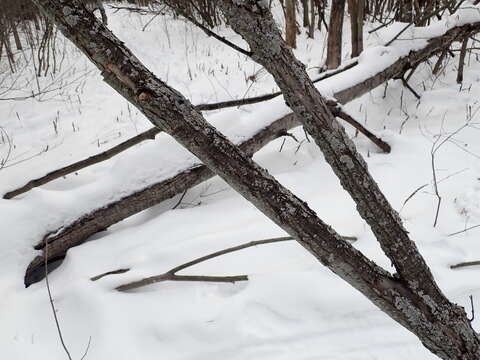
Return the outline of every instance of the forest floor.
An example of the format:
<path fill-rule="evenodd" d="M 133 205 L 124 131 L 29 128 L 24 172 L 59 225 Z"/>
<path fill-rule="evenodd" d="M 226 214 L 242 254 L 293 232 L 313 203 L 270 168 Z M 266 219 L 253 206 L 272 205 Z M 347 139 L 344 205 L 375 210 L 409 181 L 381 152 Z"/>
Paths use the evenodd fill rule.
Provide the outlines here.
<path fill-rule="evenodd" d="M 260 246 L 233 253 L 185 270 L 182 274 L 225 275 L 249 274 L 249 281 L 232 284 L 165 282 L 122 294 L 113 288 L 129 281 L 156 274 L 206 254 L 243 243 L 285 235 L 282 231 L 217 177 L 188 191 L 178 206 L 179 196 L 115 225 L 83 245 L 70 249 L 63 264 L 49 276 L 54 302 L 65 340 L 74 359 L 80 359 L 90 342 L 86 359 L 251 360 L 373 360 L 425 360 L 434 358 L 413 335 L 385 315 L 293 241 Z M 419 68 L 409 83 L 421 96 L 419 101 L 398 81 L 392 81 L 345 106 L 348 111 L 393 147 L 390 154 L 381 153 L 371 142 L 345 125 L 369 165 L 369 169 L 400 216 L 447 296 L 471 313 L 470 296 L 480 309 L 480 266 L 451 270 L 450 265 L 480 259 L 480 227 L 468 229 L 480 223 L 480 63 L 475 53 L 467 57 L 463 86 L 455 83 L 458 54 L 437 77 L 431 74 L 434 61 Z M 110 160 L 35 189 L 12 200 L 0 200 L 0 356 L 5 359 L 64 360 L 44 281 L 24 289 L 23 280 L 25 269 L 36 253 L 32 246 L 47 233 L 92 208 L 175 172 L 196 159 L 164 134 L 153 141 L 147 141 Z M 0 97 L 0 159 L 8 159 L 0 170 L 0 190 L 2 194 L 52 170 L 107 149 L 151 127 L 141 114 L 102 82 L 101 76 L 82 54 L 59 36 L 57 74 L 40 78 L 37 86 L 29 66 L 18 77 L 18 89 Z M 161 16 L 146 26 L 151 16 L 109 11 L 110 27 L 155 74 L 189 98 L 195 104 L 242 98 L 276 91 L 272 78 L 259 66 L 185 22 Z M 290 137 L 275 140 L 253 158 L 314 209 L 322 219 L 342 234 L 359 238 L 353 245 L 386 269 L 392 270 L 368 226 L 355 211 L 355 206 L 313 143 L 307 142 L 302 127 L 292 130 L 298 142 Z M 206 113 L 206 118 L 235 139 L 247 136 L 253 122 L 282 115 L 286 108 L 282 98 L 262 104 Z M 316 77 L 325 54 L 325 33 L 317 32 L 315 40 L 300 34 L 296 55 L 305 63 L 312 77 Z M 367 36 L 367 47 L 382 50 L 382 44 L 403 26 L 395 23 L 391 28 Z M 53 90 L 33 99 L 6 100 L 1 97 L 27 96 L 37 88 Z M 131 271 L 91 282 L 90 277 L 122 267 Z M 438 200 L 433 183 L 434 168 L 438 183 L 438 193 L 442 198 L 437 225 L 433 227 Z M 220 32 L 236 43 L 243 42 L 227 28 Z M 408 30 L 398 41 L 410 42 Z M 474 319 L 473 325 L 479 330 L 480 320 Z M 350 58 L 345 43 L 344 59 Z M 0 87 L 14 80 L 10 76 Z"/>

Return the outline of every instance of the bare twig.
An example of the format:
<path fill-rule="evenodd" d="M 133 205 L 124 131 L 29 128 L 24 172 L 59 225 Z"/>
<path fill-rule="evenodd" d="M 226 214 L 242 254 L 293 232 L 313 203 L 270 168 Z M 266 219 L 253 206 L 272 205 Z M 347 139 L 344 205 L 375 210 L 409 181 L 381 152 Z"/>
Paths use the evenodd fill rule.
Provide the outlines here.
<path fill-rule="evenodd" d="M 467 51 L 467 46 L 469 38 L 468 34 L 463 40 L 460 53 L 459 60 L 457 76 L 456 80 L 457 84 L 462 84 L 464 71 L 465 58 Z"/>
<path fill-rule="evenodd" d="M 80 359 L 80 360 L 84 360 L 86 357 L 88 353 L 91 343 L 91 336 L 90 336 L 88 341 L 87 346 L 84 353 Z"/>
<path fill-rule="evenodd" d="M 403 203 L 401 208 L 400 211 L 402 211 L 402 210 L 408 201 L 421 190 L 431 184 L 431 182 L 429 183 L 427 183 L 420 186 L 411 193 L 406 199 Z M 460 170 L 455 172 L 451 174 L 446 176 L 438 181 L 437 183 L 440 183 L 444 181 L 469 169 L 467 168 Z"/>
<path fill-rule="evenodd" d="M 452 233 L 448 234 L 449 237 L 452 236 L 460 234 L 468 231 L 475 228 L 480 227 L 480 224 L 476 225 L 475 225 L 467 228 L 460 231 L 459 231 Z"/>
<path fill-rule="evenodd" d="M 422 97 L 411 87 L 406 79 L 402 77 L 402 79 L 401 79 L 403 84 L 417 99 L 418 100 Z"/>
<path fill-rule="evenodd" d="M 48 256 L 45 256 L 44 269 L 45 267 L 45 274 L 46 286 L 48 294 L 49 300 L 53 314 L 59 338 L 62 346 L 69 360 L 73 360 L 68 349 L 65 343 L 62 333 L 57 314 L 53 300 L 49 283 L 48 272 Z M 45 247 L 45 253 L 48 254 L 48 240 Z"/>
<path fill-rule="evenodd" d="M 471 317 L 470 317 L 467 319 L 472 323 L 475 318 L 475 312 L 473 299 L 473 295 L 471 295 L 469 296 L 471 307 Z"/>
<path fill-rule="evenodd" d="M 2 138 L 5 137 L 8 143 L 8 148 L 6 156 L 4 158 L 0 160 L 0 170 L 4 168 L 10 157 L 12 151 L 13 145 L 10 137 L 6 130 L 2 127 L 0 125 L 0 131 L 2 134 Z"/>
<path fill-rule="evenodd" d="M 459 268 L 472 266 L 476 266 L 480 265 L 480 261 L 471 261 L 469 262 L 463 262 L 456 264 L 450 266 L 451 269 L 455 269 Z"/>
<path fill-rule="evenodd" d="M 172 210 L 177 208 L 182 202 L 182 201 L 184 198 L 188 190 L 188 189 L 184 191 L 181 196 L 177 203 L 176 203 L 172 209 Z"/>
<path fill-rule="evenodd" d="M 26 184 L 21 187 L 6 193 L 3 197 L 5 199 L 10 199 L 21 194 L 59 178 L 100 162 L 107 160 L 120 153 L 148 139 L 154 139 L 157 134 L 161 132 L 161 130 L 157 128 L 152 128 L 144 132 L 117 145 L 110 149 L 62 168 L 53 171 L 39 178 L 31 180 Z"/>
<path fill-rule="evenodd" d="M 338 103 L 334 102 L 333 104 L 328 103 L 331 107 L 333 115 L 337 116 L 343 120 L 348 123 L 356 129 L 363 134 L 375 144 L 383 151 L 386 153 L 390 153 L 391 149 L 390 145 L 377 136 L 367 129 L 350 115 L 345 111 L 343 109 Z"/>
<path fill-rule="evenodd" d="M 283 94 L 280 90 L 274 93 L 261 95 L 253 97 L 227 101 L 208 104 L 199 104 L 195 106 L 197 110 L 202 111 L 207 111 L 240 106 L 253 104 L 265 101 L 270 100 L 279 96 Z M 339 74 L 352 68 L 358 65 L 358 61 L 354 60 L 336 69 L 322 73 L 320 76 L 312 80 L 314 84 Z"/>
<path fill-rule="evenodd" d="M 386 47 L 390 46 L 393 42 L 399 38 L 399 36 L 403 34 L 407 29 L 413 25 L 413 23 L 409 23 L 390 40 L 385 44 Z"/>
<path fill-rule="evenodd" d="M 91 281 L 96 281 L 106 276 L 111 275 L 124 273 L 129 271 L 131 269 L 129 268 L 121 268 L 123 269 L 119 269 L 111 271 L 106 272 L 90 278 Z"/>
<path fill-rule="evenodd" d="M 438 135 L 437 139 L 433 142 L 431 150 L 431 164 L 433 179 L 434 191 L 437 198 L 437 204 L 434 221 L 433 227 L 435 227 L 437 223 L 439 215 L 440 208 L 442 200 L 442 198 L 439 192 L 436 172 L 435 161 L 435 157 L 436 153 L 446 142 L 451 140 L 453 136 L 457 134 L 466 127 L 468 126 L 471 119 L 471 110 L 469 113 L 467 110 L 467 119 L 466 123 L 447 136 L 441 141 L 441 135 Z"/>
<path fill-rule="evenodd" d="M 214 258 L 251 247 L 261 245 L 294 240 L 294 238 L 288 236 L 255 241 L 250 242 L 215 252 L 198 258 L 173 268 L 162 274 L 145 278 L 140 280 L 125 284 L 117 287 L 116 290 L 121 291 L 126 291 L 160 282 L 169 281 L 190 281 L 213 282 L 231 282 L 244 281 L 248 280 L 248 275 L 226 276 L 205 276 L 177 275 L 178 272 L 190 267 Z M 91 278 L 92 281 L 97 280 L 107 275 L 113 274 L 124 273 L 130 269 L 121 269 L 119 270 L 111 271 Z M 349 241 L 356 241 L 357 237 L 343 237 L 344 240 Z"/>

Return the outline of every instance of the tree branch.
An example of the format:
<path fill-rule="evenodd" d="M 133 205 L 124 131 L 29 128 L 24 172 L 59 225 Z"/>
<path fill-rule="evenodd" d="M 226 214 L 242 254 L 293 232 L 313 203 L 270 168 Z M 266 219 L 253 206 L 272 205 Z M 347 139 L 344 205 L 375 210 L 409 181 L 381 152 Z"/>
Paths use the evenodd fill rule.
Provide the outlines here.
<path fill-rule="evenodd" d="M 232 282 L 249 280 L 247 275 L 231 276 L 188 276 L 176 275 L 176 273 L 185 269 L 206 261 L 234 252 L 236 252 L 250 247 L 268 244 L 296 240 L 292 237 L 288 236 L 289 237 L 282 237 L 253 241 L 243 244 L 218 251 L 198 258 L 173 268 L 162 274 L 145 278 L 137 281 L 132 282 L 116 287 L 116 290 L 122 291 L 126 291 L 156 283 L 166 281 L 196 281 L 219 282 Z M 121 269 L 119 270 L 112 271 L 90 278 L 93 282 L 107 275 L 123 273 L 129 270 L 125 269 Z M 356 237 L 343 237 L 344 240 L 349 241 L 357 241 Z"/>

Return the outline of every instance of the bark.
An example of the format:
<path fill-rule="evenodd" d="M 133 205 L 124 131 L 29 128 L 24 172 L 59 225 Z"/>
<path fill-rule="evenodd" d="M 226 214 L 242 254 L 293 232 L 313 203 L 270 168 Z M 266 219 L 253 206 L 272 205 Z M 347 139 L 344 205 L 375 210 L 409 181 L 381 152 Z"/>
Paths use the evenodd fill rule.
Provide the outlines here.
<path fill-rule="evenodd" d="M 54 261 L 63 259 L 68 249 L 82 243 L 91 236 L 128 217 L 181 193 L 190 188 L 210 178 L 215 175 L 204 166 L 193 169 L 187 169 L 174 177 L 148 187 L 110 204 L 100 204 L 99 208 L 85 215 L 73 222 L 44 236 L 43 240 L 34 247 L 42 250 L 48 239 L 50 251 L 49 263 Z M 414 67 L 438 53 L 443 53 L 444 49 L 448 49 L 453 41 L 463 38 L 472 26 L 466 25 L 451 30 L 446 34 L 433 39 L 422 49 L 410 52 L 409 56 L 401 58 L 386 68 L 380 69 L 378 73 L 367 79 L 339 91 L 334 96 L 340 103 L 344 104 L 367 93 L 390 79 L 395 78 L 410 68 Z M 247 153 L 252 153 L 274 138 L 276 133 L 284 131 L 300 124 L 292 113 L 277 120 L 248 140 Z M 30 264 L 25 275 L 25 285 L 29 285 L 44 278 L 42 266 L 44 260 L 43 255 L 35 258 Z M 324 74 L 315 81 L 321 81 L 353 67 L 349 65 L 343 68 Z M 215 108 L 241 105 L 237 102 L 233 103 L 228 102 L 215 104 Z M 196 105 L 197 109 L 205 110 L 212 109 L 210 105 Z M 480 24 L 470 30 L 480 31 Z M 265 100 L 255 98 L 254 101 Z"/>
<path fill-rule="evenodd" d="M 348 9 L 350 14 L 351 32 L 351 42 L 352 50 L 351 57 L 358 57 L 363 50 L 363 24 L 364 14 L 365 0 L 348 0 Z"/>
<path fill-rule="evenodd" d="M 309 28 L 310 26 L 310 20 L 309 5 L 309 1 L 311 0 L 302 0 L 303 19 L 303 25 L 304 27 Z"/>
<path fill-rule="evenodd" d="M 312 136 L 342 184 L 356 202 L 358 212 L 370 226 L 385 253 L 392 262 L 398 274 L 396 275 L 407 289 L 416 309 L 404 309 L 397 299 L 393 305 L 403 313 L 403 320 L 409 330 L 415 333 L 426 347 L 435 354 L 445 359 L 478 359 L 480 355 L 480 343 L 465 314 L 459 307 L 449 302 L 437 285 L 428 266 L 404 227 L 398 215 L 388 202 L 369 173 L 365 161 L 356 150 L 355 146 L 335 119 L 323 98 L 306 73 L 304 65 L 296 59 L 281 37 L 271 13 L 266 9 L 257 10 L 259 5 L 238 5 L 234 0 L 222 0 L 221 7 L 232 28 L 250 45 L 253 59 L 269 71 L 282 91 L 287 104 Z"/>
<path fill-rule="evenodd" d="M 296 15 L 295 0 L 285 0 L 286 3 L 285 8 L 285 17 L 286 37 L 286 41 L 289 47 L 296 48 L 297 25 L 296 24 Z"/>
<path fill-rule="evenodd" d="M 315 5 L 314 1 L 316 0 L 310 0 L 310 17 L 308 30 L 308 34 L 309 38 L 314 38 L 315 28 Z"/>
<path fill-rule="evenodd" d="M 345 5 L 346 0 L 333 0 L 331 7 L 330 20 L 328 32 L 327 47 L 327 58 L 326 63 L 327 69 L 334 69 L 338 67 L 341 63 L 342 53 L 342 40 L 343 24 Z"/>

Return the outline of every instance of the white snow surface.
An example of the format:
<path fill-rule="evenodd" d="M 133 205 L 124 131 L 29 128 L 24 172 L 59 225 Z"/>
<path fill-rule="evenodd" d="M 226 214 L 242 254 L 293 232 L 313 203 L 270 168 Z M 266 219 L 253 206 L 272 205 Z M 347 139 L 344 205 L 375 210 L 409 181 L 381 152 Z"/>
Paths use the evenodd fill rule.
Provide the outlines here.
<path fill-rule="evenodd" d="M 49 276 L 55 304 L 65 340 L 75 360 L 81 358 L 91 338 L 86 359 L 285 359 L 391 359 L 434 360 L 418 339 L 373 306 L 369 301 L 319 263 L 294 241 L 260 246 L 224 256 L 183 271 L 182 274 L 230 275 L 249 274 L 249 281 L 231 284 L 165 282 L 122 294 L 112 289 L 118 285 L 163 272 L 175 266 L 211 252 L 251 241 L 286 235 L 218 177 L 189 190 L 177 209 L 178 196 L 116 225 L 86 243 L 69 250 L 64 263 Z M 422 96 L 419 101 L 398 81 L 392 81 L 345 106 L 349 112 L 393 146 L 390 154 L 382 154 L 372 143 L 345 125 L 380 186 L 404 222 L 446 295 L 470 311 L 469 294 L 480 305 L 479 266 L 453 270 L 448 266 L 465 261 L 480 260 L 480 226 L 453 236 L 449 235 L 480 223 L 480 160 L 479 123 L 480 65 L 474 54 L 467 59 L 463 86 L 455 84 L 457 58 L 449 59 L 445 71 L 434 77 L 430 65 L 421 65 L 409 83 Z M 57 336 L 44 281 L 24 289 L 24 269 L 37 253 L 32 247 L 47 233 L 87 212 L 195 165 L 199 161 L 164 133 L 152 141 L 147 141 L 111 159 L 7 201 L 0 199 L 0 355 L 2 359 L 66 359 Z M 66 58 L 53 80 L 62 85 L 78 79 L 60 91 L 53 91 L 39 99 L 5 100 L 1 97 L 28 96 L 36 86 L 25 71 L 22 88 L 0 96 L 0 123 L 14 147 L 0 174 L 0 190 L 2 194 L 48 172 L 107 149 L 152 126 L 136 109 L 103 83 L 99 73 L 78 50 L 65 41 Z M 142 30 L 151 17 L 109 11 L 110 27 L 154 73 L 196 104 L 253 96 L 277 90 L 272 78 L 256 64 L 183 21 L 161 16 Z M 366 224 L 355 211 L 355 206 L 313 143 L 306 141 L 302 128 L 292 130 L 300 144 L 289 138 L 275 140 L 253 158 L 302 199 L 341 234 L 359 237 L 354 246 L 386 269 L 393 270 Z M 469 5 L 456 14 L 425 28 L 410 28 L 388 47 L 383 46 L 406 25 L 396 24 L 367 36 L 367 47 L 354 68 L 318 84 L 319 90 L 326 96 L 366 78 L 456 25 L 480 21 L 479 9 Z M 206 119 L 237 143 L 290 111 L 281 97 L 264 103 L 205 113 Z M 324 33 L 317 32 L 314 41 L 301 34 L 296 52 L 314 79 L 324 55 Z M 442 200 L 437 227 L 433 227 L 437 200 L 432 183 L 432 148 L 460 128 L 435 152 L 435 166 Z M 92 282 L 89 277 L 127 266 L 131 271 Z M 246 44 L 229 29 L 223 28 L 220 33 L 246 48 Z M 7 157 L 9 146 L 4 136 L 0 140 L 0 160 Z M 424 187 L 405 204 L 407 197 L 425 183 Z M 40 78 L 41 84 L 51 84 L 52 78 Z M 345 64 L 350 56 L 345 46 Z M 480 329 L 477 318 L 472 325 Z"/>

